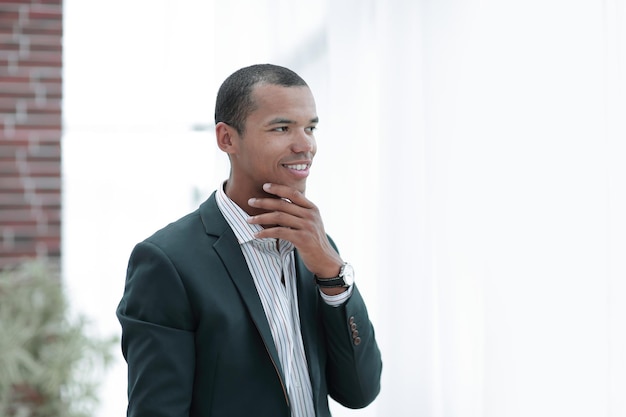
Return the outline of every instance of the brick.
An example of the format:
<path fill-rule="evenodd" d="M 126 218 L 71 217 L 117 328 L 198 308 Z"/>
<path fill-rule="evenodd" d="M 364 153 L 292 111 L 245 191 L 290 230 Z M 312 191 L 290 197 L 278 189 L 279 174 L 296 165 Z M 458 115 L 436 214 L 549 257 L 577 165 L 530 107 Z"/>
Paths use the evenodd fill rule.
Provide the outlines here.
<path fill-rule="evenodd" d="M 32 20 L 26 23 L 20 27 L 20 33 L 28 35 L 51 35 L 62 36 L 63 30 L 62 19 L 56 20 Z"/>
<path fill-rule="evenodd" d="M 0 177 L 8 175 L 17 173 L 19 170 L 17 164 L 15 160 L 11 160 L 3 161 L 0 160 Z"/>
<path fill-rule="evenodd" d="M 15 31 L 14 29 L 14 25 L 12 22 L 11 24 L 0 22 L 0 34 L 5 35 L 13 35 Z"/>
<path fill-rule="evenodd" d="M 18 209 L 9 209 L 0 211 L 0 224 L 5 225 L 19 225 L 36 224 L 36 219 L 30 210 Z"/>
<path fill-rule="evenodd" d="M 61 67 L 62 63 L 62 54 L 54 52 L 50 52 L 32 51 L 26 56 L 17 58 L 17 66 L 22 67 Z"/>
<path fill-rule="evenodd" d="M 17 67 L 9 69 L 7 66 L 0 66 L 0 78 L 6 81 L 15 79 L 19 81 L 24 80 L 62 80 L 62 67 Z"/>
<path fill-rule="evenodd" d="M 62 107 L 61 100 L 46 100 L 45 103 L 41 103 L 35 100 L 24 100 L 23 106 L 26 113 L 29 114 L 47 114 L 56 115 L 61 118 L 62 111 Z"/>
<path fill-rule="evenodd" d="M 7 80 L 13 79 L 13 78 L 26 80 L 30 79 L 31 75 L 32 69 L 28 68 L 14 68 L 10 70 L 7 66 L 0 66 L 0 79 Z"/>
<path fill-rule="evenodd" d="M 20 0 L 16 1 L 12 0 L 4 0 L 1 7 L 0 8 L 7 10 L 16 11 L 14 10 L 21 11 L 28 9 L 24 7 L 24 3 Z"/>
<path fill-rule="evenodd" d="M 30 20 L 56 20 L 62 18 L 62 6 L 59 4 L 32 4 L 28 9 L 28 16 Z"/>
<path fill-rule="evenodd" d="M 29 49 L 32 51 L 45 51 L 52 52 L 61 53 L 63 48 L 61 43 L 60 41 L 52 44 L 43 44 L 39 43 L 35 44 L 30 44 Z"/>
<path fill-rule="evenodd" d="M 15 75 L 4 75 L 0 74 L 0 82 L 7 83 L 27 83 L 31 81 L 32 79 L 29 73 L 30 72 L 25 71 L 21 74 Z"/>
<path fill-rule="evenodd" d="M 15 235 L 12 240 L 12 250 L 18 252 L 22 251 L 22 248 L 31 248 L 35 246 L 36 239 L 35 236 Z"/>
<path fill-rule="evenodd" d="M 20 45 L 18 44 L 6 44 L 4 45 L 0 45 L 0 51 L 2 51 L 2 53 L 6 54 L 10 53 L 19 54 L 20 49 Z"/>
<path fill-rule="evenodd" d="M 37 161 L 44 161 L 42 160 L 61 162 L 61 158 L 60 151 L 58 156 L 54 155 L 51 149 L 49 154 L 44 154 L 40 152 L 37 146 L 29 146 L 27 150 L 26 156 L 26 160 L 30 162 Z M 47 146 L 46 144 L 42 146 Z"/>
<path fill-rule="evenodd" d="M 13 31 L 0 32 L 0 51 L 20 51 L 23 53 L 30 51 L 52 51 L 58 53 L 62 52 L 62 38 L 60 35 L 40 34 L 31 34 L 31 35 L 19 33 L 19 27 Z"/>
<path fill-rule="evenodd" d="M 5 140 L 17 143 L 25 143 L 28 145 L 51 142 L 59 142 L 62 135 L 61 129 L 36 129 L 20 128 L 22 129 L 17 129 L 10 135 L 4 134 L 0 129 L 0 143 L 2 143 L 3 135 Z"/>
<path fill-rule="evenodd" d="M 61 189 L 61 177 L 28 177 L 23 179 L 24 188 L 32 192 L 37 192 L 41 190 L 60 191 Z"/>
<path fill-rule="evenodd" d="M 60 241 L 59 236 L 56 236 L 50 233 L 51 229 L 44 225 L 38 227 L 37 234 L 35 235 L 30 235 L 16 234 L 15 236 L 18 242 L 20 241 L 24 242 L 31 241 L 44 244 L 50 248 L 54 248 L 58 249 Z"/>
<path fill-rule="evenodd" d="M 50 131 L 42 130 L 41 135 L 36 132 L 31 132 L 32 135 L 29 140 L 28 154 L 33 155 L 35 154 L 42 158 L 60 158 L 61 154 L 60 143 L 61 136 L 60 131 Z"/>
<path fill-rule="evenodd" d="M 0 114 L 17 114 L 19 112 L 32 115 L 57 115 L 60 119 L 62 111 L 62 103 L 60 99 L 41 100 L 37 100 L 33 98 L 7 97 L 2 97 L 0 94 Z"/>
<path fill-rule="evenodd" d="M 7 160 L 11 160 L 15 158 L 17 153 L 19 149 L 26 149 L 27 145 L 5 144 L 0 139 L 0 160 L 4 161 Z"/>
<path fill-rule="evenodd" d="M 22 112 L 19 117 L 15 116 L 14 128 L 27 130 L 30 129 L 56 129 L 60 130 L 61 126 L 61 118 L 58 114 L 34 113 Z"/>
<path fill-rule="evenodd" d="M 37 193 L 37 197 L 40 202 L 41 206 L 45 208 L 51 208 L 62 209 L 62 198 L 61 194 L 55 191 L 51 192 L 45 192 L 41 191 Z"/>
<path fill-rule="evenodd" d="M 0 192 L 0 209 L 19 209 L 30 208 L 30 204 L 34 203 L 32 199 L 36 200 L 36 205 L 44 209 L 60 209 L 62 204 L 62 198 L 61 194 L 55 191 L 49 192 L 43 192 L 42 191 L 28 195 L 23 192 Z"/>
<path fill-rule="evenodd" d="M 45 95 L 46 99 L 62 99 L 63 88 L 62 83 L 57 81 L 46 81 L 38 80 L 33 82 L 34 90 L 40 94 Z"/>
<path fill-rule="evenodd" d="M 52 208 L 46 208 L 45 211 L 47 223 L 49 225 L 57 226 L 61 224 L 62 217 L 62 213 L 60 208 L 56 209 Z"/>
<path fill-rule="evenodd" d="M 49 190 L 60 191 L 61 187 L 61 177 L 31 177 L 9 176 L 5 176 L 0 178 L 0 192 L 5 192 L 9 191 L 18 192 L 35 192 L 41 190 Z"/>
<path fill-rule="evenodd" d="M 60 240 L 58 236 L 51 236 L 47 234 L 41 234 L 33 238 L 29 236 L 24 236 L 20 238 L 27 242 L 32 242 L 37 244 L 41 244 L 45 245 L 48 251 L 52 251 L 59 252 L 60 248 Z"/>
<path fill-rule="evenodd" d="M 0 97 L 35 97 L 35 86 L 28 81 L 26 82 L 5 82 L 4 80 L 0 80 Z"/>
<path fill-rule="evenodd" d="M 14 157 L 19 150 L 26 149 L 29 145 L 29 141 L 9 140 L 4 138 L 0 135 L 0 157 L 5 158 L 8 156 Z"/>
<path fill-rule="evenodd" d="M 25 195 L 20 192 L 0 192 L 0 209 L 4 210 L 8 208 L 16 208 L 25 206 L 27 204 Z"/>
<path fill-rule="evenodd" d="M 0 45 L 14 44 L 19 44 L 19 42 L 14 33 L 0 32 Z"/>
<path fill-rule="evenodd" d="M 8 99 L 12 98 L 17 99 L 29 99 L 35 102 L 39 105 L 45 105 L 48 100 L 60 101 L 63 96 L 63 87 L 60 83 L 46 82 L 9 82 L 11 83 L 0 82 L 0 95 L 2 95 L 2 99 Z"/>
<path fill-rule="evenodd" d="M 62 38 L 60 37 L 52 36 L 38 35 L 22 35 L 27 38 L 29 43 L 31 47 L 36 46 L 62 46 Z"/>
<path fill-rule="evenodd" d="M 0 177 L 0 192 L 24 192 L 24 185 L 21 178 L 17 175 L 13 176 L 10 176 L 6 176 Z"/>
<path fill-rule="evenodd" d="M 3 209 L 0 213 L 0 225 L 14 227 L 23 226 L 36 226 L 40 230 L 44 230 L 50 226 L 57 227 L 60 225 L 61 217 L 61 210 L 57 209 L 47 209 L 43 210 L 26 207 L 25 208 Z"/>
<path fill-rule="evenodd" d="M 44 130 L 48 131 L 49 130 L 59 131 L 54 137 L 59 138 L 61 137 L 61 120 L 55 117 L 56 124 L 50 123 L 52 124 L 35 124 L 34 122 L 30 122 L 26 123 L 22 121 L 15 124 L 14 129 L 16 130 L 27 131 L 31 133 L 35 131 Z"/>
<path fill-rule="evenodd" d="M 12 24 L 18 21 L 20 16 L 19 9 L 10 5 L 3 5 L 0 9 L 0 22 L 7 25 Z"/>
<path fill-rule="evenodd" d="M 9 33 L 0 33 L 0 50 L 10 50 L 12 51 L 19 50 L 20 44 L 13 34 Z"/>
<path fill-rule="evenodd" d="M 60 177 L 61 173 L 61 167 L 58 161 L 29 161 L 27 160 L 21 161 L 17 159 L 0 161 L 0 176 L 15 176 L 20 175 L 22 176 L 27 175 L 33 177 L 45 176 L 52 177 Z"/>
<path fill-rule="evenodd" d="M 0 226 L 0 241 L 2 241 L 3 236 L 11 236 L 9 237 L 18 236 L 35 237 L 39 235 L 46 237 L 52 237 L 52 238 L 60 236 L 61 229 L 57 226 L 46 227 L 44 231 L 40 230 L 43 228 L 35 225 L 30 225 L 25 225 Z"/>
<path fill-rule="evenodd" d="M 17 107 L 18 99 L 14 97 L 2 97 L 0 93 L 0 113 L 13 113 L 16 111 Z"/>
<path fill-rule="evenodd" d="M 62 69 L 59 67 L 43 67 L 41 68 L 31 68 L 29 71 L 29 76 L 31 80 L 46 81 L 62 81 Z"/>
<path fill-rule="evenodd" d="M 56 177 L 60 177 L 61 173 L 61 169 L 60 164 L 56 161 L 30 161 L 27 165 L 27 171 L 30 176 L 37 177 L 41 176 Z"/>

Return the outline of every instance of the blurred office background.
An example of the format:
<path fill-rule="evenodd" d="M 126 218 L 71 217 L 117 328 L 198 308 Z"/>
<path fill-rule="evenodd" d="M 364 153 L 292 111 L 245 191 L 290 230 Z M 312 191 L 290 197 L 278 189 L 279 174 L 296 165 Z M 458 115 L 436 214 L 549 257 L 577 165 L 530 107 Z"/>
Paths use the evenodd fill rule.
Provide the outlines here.
<path fill-rule="evenodd" d="M 299 72 L 313 88 L 321 121 L 317 134 L 319 150 L 309 183 L 307 196 L 320 206 L 328 230 L 357 269 L 358 284 L 368 303 L 384 358 L 382 394 L 368 410 L 352 411 L 333 405 L 334 416 L 519 417 L 586 416 L 626 416 L 626 161 L 626 1 L 622 0 L 358 0 L 323 1 L 301 0 L 64 0 L 63 9 L 62 265 L 74 307 L 94 318 L 94 331 L 104 335 L 120 333 L 114 311 L 122 294 L 127 259 L 133 246 L 157 229 L 194 209 L 228 174 L 227 159 L 215 149 L 212 128 L 214 97 L 223 78 L 242 66 L 265 61 L 285 65 Z M 125 364 L 119 352 L 116 363 L 103 378 L 100 417 L 125 414 Z"/>

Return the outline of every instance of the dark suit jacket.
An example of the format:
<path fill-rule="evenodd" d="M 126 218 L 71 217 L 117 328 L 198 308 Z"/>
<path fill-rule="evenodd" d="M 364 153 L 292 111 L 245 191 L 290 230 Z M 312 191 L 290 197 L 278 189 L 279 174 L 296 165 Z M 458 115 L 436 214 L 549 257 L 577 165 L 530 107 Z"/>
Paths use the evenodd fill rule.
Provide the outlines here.
<path fill-rule="evenodd" d="M 235 236 L 219 210 L 213 194 L 198 210 L 169 225 L 135 247 L 129 261 L 125 290 L 116 313 L 123 329 L 122 350 L 128 364 L 128 417 L 179 417 L 242 416 L 273 417 L 290 416 L 289 400 L 286 391 L 282 369 L 265 314 L 246 262 Z M 329 307 L 320 297 L 311 272 L 306 269 L 296 253 L 298 296 L 302 334 L 312 385 L 316 416 L 330 416 L 327 395 L 349 408 L 362 408 L 373 401 L 380 389 L 381 357 L 365 305 L 356 286 L 350 299 L 340 307 Z"/>

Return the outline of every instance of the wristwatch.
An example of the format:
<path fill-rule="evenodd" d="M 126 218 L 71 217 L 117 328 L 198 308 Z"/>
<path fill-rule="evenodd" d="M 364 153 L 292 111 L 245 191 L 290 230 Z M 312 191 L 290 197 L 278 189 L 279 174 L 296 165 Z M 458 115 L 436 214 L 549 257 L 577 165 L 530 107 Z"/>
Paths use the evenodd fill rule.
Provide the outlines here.
<path fill-rule="evenodd" d="M 331 278 L 320 278 L 316 276 L 315 277 L 316 282 L 318 286 L 325 288 L 335 288 L 342 287 L 346 288 L 354 284 L 354 270 L 351 264 L 346 262 L 342 265 L 338 276 Z"/>

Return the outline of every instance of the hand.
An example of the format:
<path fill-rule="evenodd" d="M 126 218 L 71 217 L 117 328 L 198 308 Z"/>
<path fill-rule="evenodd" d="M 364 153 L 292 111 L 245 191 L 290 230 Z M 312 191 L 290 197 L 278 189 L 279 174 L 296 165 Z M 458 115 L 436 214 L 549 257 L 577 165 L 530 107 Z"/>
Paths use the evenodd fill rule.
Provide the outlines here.
<path fill-rule="evenodd" d="M 343 263 L 339 255 L 331 245 L 326 235 L 321 217 L 318 208 L 299 191 L 293 188 L 283 185 L 266 183 L 263 187 L 265 192 L 275 195 L 280 198 L 252 198 L 247 202 L 251 206 L 268 212 L 248 218 L 248 222 L 252 224 L 258 224 L 267 226 L 264 230 L 256 234 L 256 238 L 276 238 L 290 241 L 298 250 L 300 256 L 307 268 L 320 278 L 331 278 L 337 276 Z"/>

